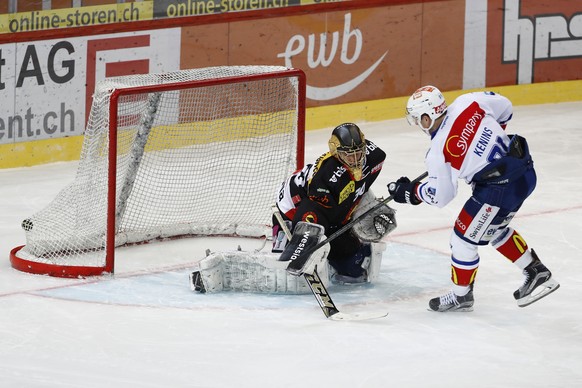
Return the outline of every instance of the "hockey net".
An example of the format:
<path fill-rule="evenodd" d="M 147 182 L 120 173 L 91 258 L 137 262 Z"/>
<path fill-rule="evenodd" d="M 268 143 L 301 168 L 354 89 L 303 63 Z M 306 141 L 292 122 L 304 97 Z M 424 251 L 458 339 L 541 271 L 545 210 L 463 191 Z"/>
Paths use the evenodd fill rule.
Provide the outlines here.
<path fill-rule="evenodd" d="M 165 73 L 108 78 L 97 85 L 86 130 L 76 177 L 46 208 L 24 220 L 22 226 L 26 234 L 26 245 L 11 250 L 11 266 L 22 271 L 64 277 L 90 276 L 114 272 L 114 247 L 160 239 L 197 235 L 266 236 L 271 234 L 271 206 L 279 186 L 286 176 L 303 164 L 305 77 L 301 71 L 277 66 L 226 66 Z"/>

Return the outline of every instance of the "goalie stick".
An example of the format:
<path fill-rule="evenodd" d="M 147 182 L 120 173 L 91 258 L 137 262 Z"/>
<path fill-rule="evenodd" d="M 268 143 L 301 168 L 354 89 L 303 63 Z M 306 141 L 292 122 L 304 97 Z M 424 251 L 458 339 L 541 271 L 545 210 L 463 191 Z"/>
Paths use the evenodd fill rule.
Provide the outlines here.
<path fill-rule="evenodd" d="M 367 320 L 381 318 L 389 314 L 385 312 L 369 312 L 355 313 L 351 314 L 340 312 L 331 297 L 327 289 L 321 280 L 317 271 L 317 266 L 315 266 L 312 274 L 302 273 L 309 287 L 316 299 L 326 318 L 337 321 L 345 320 L 346 321 L 350 321 Z M 277 219 L 281 227 L 289 240 L 291 240 L 291 233 L 284 221 L 277 207 L 273 205 L 273 213 Z"/>
<path fill-rule="evenodd" d="M 368 215 L 386 204 L 395 197 L 391 195 L 360 215 L 359 217 L 346 224 L 331 235 L 326 239 L 320 242 L 315 246 L 300 253 L 299 257 L 289 263 L 287 270 L 288 272 L 297 276 L 301 275 L 303 269 L 310 257 L 312 253 L 326 244 L 334 240 L 345 232 L 350 229 L 358 222 Z M 424 172 L 410 183 L 415 183 L 419 182 L 428 176 L 428 172 Z"/>
<path fill-rule="evenodd" d="M 336 321 L 350 321 L 367 320 L 381 318 L 387 316 L 388 312 L 372 312 L 374 311 L 349 314 L 345 313 L 339 311 L 321 280 L 317 271 L 317 267 L 316 266 L 312 274 L 304 273 L 303 275 L 307 282 L 312 292 L 319 304 L 326 318 Z"/>

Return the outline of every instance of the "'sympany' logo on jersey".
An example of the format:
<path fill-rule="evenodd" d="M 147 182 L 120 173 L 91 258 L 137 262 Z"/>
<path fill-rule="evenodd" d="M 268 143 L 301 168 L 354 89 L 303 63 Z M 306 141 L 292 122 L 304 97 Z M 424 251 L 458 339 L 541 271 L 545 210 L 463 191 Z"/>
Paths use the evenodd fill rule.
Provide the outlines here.
<path fill-rule="evenodd" d="M 443 153 L 446 161 L 450 163 L 453 168 L 459 170 L 464 162 L 465 156 L 474 138 L 485 115 L 485 111 L 481 108 L 477 102 L 473 102 L 455 119 L 444 145 Z"/>

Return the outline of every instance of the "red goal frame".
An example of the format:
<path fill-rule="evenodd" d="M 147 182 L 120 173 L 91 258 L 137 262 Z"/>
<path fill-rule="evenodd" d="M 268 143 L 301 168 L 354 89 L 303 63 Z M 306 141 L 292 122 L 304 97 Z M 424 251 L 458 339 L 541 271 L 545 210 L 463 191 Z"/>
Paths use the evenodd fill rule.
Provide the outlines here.
<path fill-rule="evenodd" d="M 131 87 L 114 90 L 110 96 L 109 129 L 108 181 L 107 202 L 107 224 L 105 250 L 105 262 L 103 266 L 71 266 L 26 260 L 16 256 L 17 252 L 25 246 L 23 245 L 13 248 L 10 252 L 10 261 L 13 268 L 23 272 L 46 275 L 57 277 L 70 278 L 97 276 L 105 274 L 114 274 L 115 252 L 116 197 L 117 147 L 117 135 L 118 103 L 119 97 L 154 92 L 159 92 L 188 89 L 198 87 L 221 85 L 276 78 L 291 78 L 296 77 L 298 81 L 297 126 L 297 142 L 296 169 L 302 168 L 304 163 L 305 141 L 306 78 L 305 73 L 299 69 L 288 69 L 283 71 L 270 73 L 238 76 L 155 85 Z"/>

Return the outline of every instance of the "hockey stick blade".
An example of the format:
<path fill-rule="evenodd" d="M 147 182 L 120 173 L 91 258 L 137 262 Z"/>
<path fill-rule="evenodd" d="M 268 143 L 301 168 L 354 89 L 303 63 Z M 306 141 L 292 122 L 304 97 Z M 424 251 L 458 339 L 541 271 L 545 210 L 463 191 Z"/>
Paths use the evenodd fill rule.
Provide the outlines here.
<path fill-rule="evenodd" d="M 376 319 L 385 317 L 389 314 L 385 312 L 373 312 L 347 313 L 340 312 L 331 298 L 326 288 L 322 282 L 317 272 L 317 268 L 316 266 L 312 274 L 305 273 L 304 277 L 308 284 L 313 294 L 316 298 L 326 318 L 336 321 L 358 321 Z"/>
<path fill-rule="evenodd" d="M 334 314 L 329 317 L 330 320 L 339 321 L 360 321 L 378 319 L 388 316 L 388 312 L 374 311 L 366 312 L 347 313 L 339 312 Z"/>

